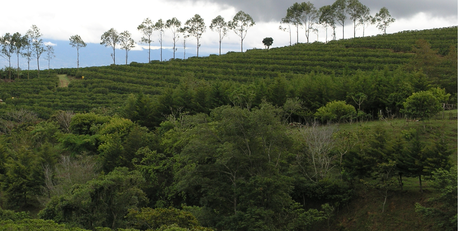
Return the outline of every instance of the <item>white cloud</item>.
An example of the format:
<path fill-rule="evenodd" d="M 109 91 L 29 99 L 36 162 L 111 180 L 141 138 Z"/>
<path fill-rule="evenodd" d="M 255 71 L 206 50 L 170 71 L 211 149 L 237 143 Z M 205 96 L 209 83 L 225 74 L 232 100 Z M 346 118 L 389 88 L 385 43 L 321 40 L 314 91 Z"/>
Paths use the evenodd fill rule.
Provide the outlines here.
<path fill-rule="evenodd" d="M 50 45 L 48 46 L 56 46 L 58 45 L 51 42 L 44 42 L 44 45 L 46 46 Z"/>

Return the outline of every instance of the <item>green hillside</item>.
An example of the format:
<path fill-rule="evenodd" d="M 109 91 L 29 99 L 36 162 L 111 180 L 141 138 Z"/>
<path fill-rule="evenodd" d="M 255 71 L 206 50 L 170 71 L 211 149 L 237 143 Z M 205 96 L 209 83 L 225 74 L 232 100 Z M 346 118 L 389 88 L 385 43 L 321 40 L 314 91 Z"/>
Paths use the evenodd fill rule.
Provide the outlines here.
<path fill-rule="evenodd" d="M 457 47 L 457 27 L 419 31 L 407 31 L 393 34 L 334 41 L 327 43 L 299 44 L 289 47 L 276 48 L 269 50 L 250 50 L 244 53 L 231 52 L 226 55 L 172 60 L 165 62 L 153 61 L 149 64 L 133 63 L 127 66 L 123 65 L 74 69 L 64 69 L 52 70 L 56 73 L 75 76 L 79 79 L 84 76 L 83 80 L 73 81 L 68 88 L 59 88 L 58 78 L 54 75 L 37 79 L 33 71 L 31 79 L 26 79 L 26 71 L 22 71 L 23 77 L 12 82 L 0 83 L 0 97 L 9 105 L 14 105 L 47 112 L 39 113 L 43 116 L 53 110 L 71 110 L 77 112 L 89 111 L 98 107 L 116 107 L 121 106 L 129 94 L 143 93 L 147 95 L 160 95 L 168 88 L 174 89 L 188 78 L 192 78 L 205 81 L 207 86 L 217 83 L 230 82 L 232 91 L 241 85 L 263 80 L 268 87 L 275 78 L 285 78 L 292 85 L 291 79 L 301 79 L 305 75 L 322 78 L 355 77 L 357 72 L 361 75 L 372 75 L 383 70 L 391 72 L 400 69 L 405 73 L 410 73 L 420 68 L 416 66 L 408 69 L 407 65 L 415 56 L 413 48 L 420 39 L 426 40 L 441 57 L 447 57 L 452 46 Z M 451 77 L 457 71 L 443 68 L 442 76 L 434 76 L 430 79 L 452 94 L 456 92 L 457 78 Z M 350 90 L 342 88 L 337 95 L 330 95 L 326 101 L 305 105 L 313 111 L 331 100 L 351 100 L 346 97 Z M 443 60 L 441 64 L 450 65 L 449 61 Z M 291 91 L 301 91 L 291 85 Z M 368 113 L 375 113 L 376 109 L 371 109 Z M 295 92 L 294 97 L 303 98 Z M 385 105 L 381 110 L 390 105 Z M 7 75 L 3 73 L 5 80 Z"/>
<path fill-rule="evenodd" d="M 225 55 L 146 63 L 80 68 L 68 68 L 45 71 L 17 72 L 0 71 L 0 209 L 0 229 L 15 230 L 186 230 L 201 231 L 222 230 L 409 230 L 457 230 L 458 92 L 457 27 L 452 27 L 319 43 L 303 44 L 267 50 L 252 50 L 242 53 L 231 52 Z"/>

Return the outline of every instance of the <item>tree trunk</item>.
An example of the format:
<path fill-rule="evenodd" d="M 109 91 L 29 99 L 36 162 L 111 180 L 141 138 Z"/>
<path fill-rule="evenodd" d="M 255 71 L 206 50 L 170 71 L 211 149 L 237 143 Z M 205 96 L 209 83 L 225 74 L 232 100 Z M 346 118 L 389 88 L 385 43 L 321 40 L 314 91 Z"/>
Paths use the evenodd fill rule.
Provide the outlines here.
<path fill-rule="evenodd" d="M 19 52 L 18 50 L 17 57 L 17 78 L 19 79 L 20 78 L 19 75 Z"/>
<path fill-rule="evenodd" d="M 40 71 L 39 64 L 39 57 L 37 57 L 37 67 L 38 73 L 37 74 L 37 78 L 39 78 Z"/>
<path fill-rule="evenodd" d="M 197 36 L 197 57 L 199 57 L 199 39 Z"/>
<path fill-rule="evenodd" d="M 79 47 L 77 44 L 77 71 L 79 68 Z"/>
<path fill-rule="evenodd" d="M 126 56 L 125 65 L 127 65 L 128 57 L 128 49 L 126 49 Z"/>

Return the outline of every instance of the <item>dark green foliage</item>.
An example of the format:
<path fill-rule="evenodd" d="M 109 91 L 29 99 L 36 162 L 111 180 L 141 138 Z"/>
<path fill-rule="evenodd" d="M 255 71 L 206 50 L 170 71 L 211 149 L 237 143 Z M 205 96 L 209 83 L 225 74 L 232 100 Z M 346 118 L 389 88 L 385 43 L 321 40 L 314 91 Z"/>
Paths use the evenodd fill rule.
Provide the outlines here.
<path fill-rule="evenodd" d="M 415 208 L 416 212 L 423 214 L 426 217 L 430 219 L 435 219 L 436 226 L 441 230 L 449 231 L 458 229 L 458 181 L 457 179 L 458 175 L 456 167 L 452 167 L 450 170 L 440 169 L 433 171 L 433 179 L 430 181 L 432 185 L 439 193 L 428 199 L 424 207 L 421 203 L 416 203 Z"/>
<path fill-rule="evenodd" d="M 145 181 L 139 172 L 135 171 L 130 172 L 127 168 L 117 168 L 105 175 L 81 185 L 75 185 L 72 190 L 65 195 L 57 197 L 53 197 L 46 207 L 39 213 L 39 217 L 43 219 L 51 219 L 60 223 L 65 223 L 79 227 L 93 229 L 98 226 L 116 228 L 126 227 L 126 221 L 124 217 L 128 213 L 128 209 L 136 208 L 140 207 L 147 202 L 146 194 L 138 187 Z"/>

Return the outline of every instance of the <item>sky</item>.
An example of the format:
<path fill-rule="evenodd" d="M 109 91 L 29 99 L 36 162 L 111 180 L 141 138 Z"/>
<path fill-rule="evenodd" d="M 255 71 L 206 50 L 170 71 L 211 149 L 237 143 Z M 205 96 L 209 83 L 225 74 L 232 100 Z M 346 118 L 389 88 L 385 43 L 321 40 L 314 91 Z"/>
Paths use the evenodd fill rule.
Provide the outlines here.
<path fill-rule="evenodd" d="M 135 41 L 140 41 L 141 35 L 137 28 L 146 17 L 155 22 L 159 19 L 167 20 L 176 17 L 183 23 L 198 13 L 205 21 L 206 25 L 210 25 L 212 19 L 220 15 L 227 21 L 231 20 L 236 13 L 241 10 L 252 16 L 256 25 L 249 29 L 247 36 L 244 41 L 244 49 L 263 48 L 262 39 L 271 36 L 274 40 L 273 47 L 280 47 L 290 45 L 289 33 L 279 30 L 279 20 L 286 15 L 287 8 L 297 1 L 291 0 L 172 0 L 167 1 L 153 0 L 132 0 L 128 1 L 86 0 L 73 1 L 51 0 L 24 0 L 20 1 L 8 1 L 2 9 L 12 9 L 3 11 L 0 15 L 0 35 L 18 32 L 24 35 L 32 25 L 37 25 L 42 34 L 43 41 L 53 45 L 57 45 L 49 41 L 58 40 L 68 41 L 70 36 L 77 34 L 87 43 L 99 44 L 101 35 L 112 27 L 119 32 L 127 30 L 131 33 Z M 458 0 L 387 0 L 383 1 L 371 0 L 361 0 L 360 2 L 369 7 L 372 15 L 378 12 L 382 7 L 386 7 L 396 21 L 387 29 L 387 33 L 394 33 L 406 30 L 418 30 L 454 26 L 458 26 Z M 200 54 L 210 54 L 218 52 L 218 33 L 211 31 L 208 27 L 201 40 Z M 240 43 L 239 37 L 234 32 L 229 32 L 222 44 L 223 53 L 230 51 L 239 51 Z M 318 26 L 318 34 L 312 33 L 313 41 L 318 40 L 324 42 L 326 38 L 326 32 L 323 26 Z M 165 49 L 172 47 L 172 39 L 171 32 L 167 30 L 162 44 Z M 383 33 L 372 24 L 365 28 L 365 36 L 374 35 Z M 316 8 L 331 4 L 336 0 L 310 0 Z M 345 30 L 345 38 L 353 37 L 353 29 L 351 20 L 347 20 Z M 196 49 L 196 39 L 190 37 L 187 41 L 187 50 Z M 153 48 L 159 49 L 158 37 L 155 33 Z M 305 34 L 301 32 L 299 36 L 299 42 L 306 42 Z M 337 29 L 337 38 L 342 38 L 341 29 Z M 362 36 L 362 25 L 355 34 Z M 182 38 L 177 46 L 182 50 L 183 42 Z M 294 28 L 292 34 L 292 42 L 296 41 Z M 328 36 L 327 40 L 331 40 L 331 29 L 328 29 Z M 142 46 L 138 45 L 135 49 L 142 50 Z"/>

